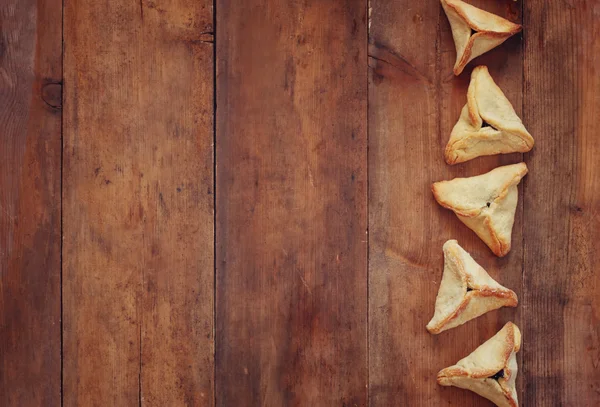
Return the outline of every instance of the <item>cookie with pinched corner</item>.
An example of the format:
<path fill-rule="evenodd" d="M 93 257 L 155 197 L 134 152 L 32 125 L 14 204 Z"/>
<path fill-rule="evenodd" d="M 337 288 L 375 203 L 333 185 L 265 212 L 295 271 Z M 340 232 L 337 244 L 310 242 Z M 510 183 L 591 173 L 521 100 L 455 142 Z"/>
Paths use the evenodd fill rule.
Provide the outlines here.
<path fill-rule="evenodd" d="M 515 354 L 520 350 L 521 342 L 521 333 L 517 326 L 509 321 L 498 333 L 481 345 L 469 355 L 459 361 L 454 365 L 439 371 L 437 378 L 438 385 L 447 386 L 453 386 L 470 390 L 491 401 L 500 407 L 518 407 L 518 401 L 516 389 L 516 379 L 518 368 Z"/>
<path fill-rule="evenodd" d="M 517 186 L 528 171 L 525 162 L 496 168 L 489 172 L 481 175 L 467 178 L 458 178 L 448 181 L 435 182 L 431 188 L 435 198 L 439 204 L 454 211 L 458 218 L 481 238 L 497 256 L 502 257 L 510 251 L 512 230 L 518 198 L 518 191 Z"/>
<path fill-rule="evenodd" d="M 480 156 L 530 151 L 534 144 L 534 139 L 526 129 L 511 104 L 502 91 L 493 80 L 486 66 L 478 66 L 473 70 L 467 96 L 467 103 L 463 108 L 459 119 L 453 129 L 448 143 L 445 150 L 445 159 L 448 164 L 454 164 L 464 162 Z"/>
<path fill-rule="evenodd" d="M 501 44 L 513 35 L 521 31 L 522 26 L 511 22 L 501 17 L 473 6 L 460 0 L 441 0 L 441 3 L 450 23 L 457 54 L 455 65 L 453 70 L 455 75 L 459 75 L 467 64 L 473 59 L 496 47 Z"/>
<path fill-rule="evenodd" d="M 428 324 L 426 329 L 431 333 L 436 334 L 463 324 L 488 312 L 505 306 L 516 307 L 518 303 L 517 295 L 511 290 L 499 284 L 460 246 L 456 240 L 449 240 L 443 245 L 444 257 L 444 271 L 436 300 L 434 316 Z"/>

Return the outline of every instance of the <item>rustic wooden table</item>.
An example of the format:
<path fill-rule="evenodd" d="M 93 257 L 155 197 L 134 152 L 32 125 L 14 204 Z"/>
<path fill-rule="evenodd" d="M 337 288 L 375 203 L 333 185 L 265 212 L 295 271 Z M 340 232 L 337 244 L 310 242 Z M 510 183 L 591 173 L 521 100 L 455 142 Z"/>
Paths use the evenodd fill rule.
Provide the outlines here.
<path fill-rule="evenodd" d="M 481 158 L 449 168 L 442 159 L 443 147 L 464 103 L 472 63 L 458 79 L 451 74 L 455 53 L 448 23 L 437 0 L 271 0 L 0 0 L 0 406 L 481 406 L 490 404 L 470 392 L 436 385 L 436 371 L 462 358 L 511 319 L 524 333 L 518 382 L 520 400 L 524 406 L 600 406 L 600 150 L 600 0 L 469 0 L 473 4 L 525 25 L 523 33 L 475 61 L 486 65 L 537 141 L 532 153 Z M 428 188 L 433 181 L 476 174 L 524 159 L 531 170 L 519 187 L 519 203 L 511 253 L 500 260 L 451 213 L 436 205 Z M 497 280 L 519 294 L 520 307 L 492 312 L 465 325 L 434 337 L 426 332 L 442 270 L 442 243 L 455 237 Z"/>

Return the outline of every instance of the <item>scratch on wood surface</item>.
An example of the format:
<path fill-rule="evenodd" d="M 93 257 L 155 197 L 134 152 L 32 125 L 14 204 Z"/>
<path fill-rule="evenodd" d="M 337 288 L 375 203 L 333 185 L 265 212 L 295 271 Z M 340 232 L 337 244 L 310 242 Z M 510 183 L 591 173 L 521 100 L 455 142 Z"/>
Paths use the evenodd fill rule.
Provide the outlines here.
<path fill-rule="evenodd" d="M 371 25 L 372 21 L 372 10 L 371 1 L 369 1 L 368 4 L 368 22 L 367 31 L 370 36 Z"/>
<path fill-rule="evenodd" d="M 368 51 L 368 56 L 378 61 L 386 64 L 407 75 L 411 76 L 424 82 L 429 85 L 433 85 L 433 81 L 418 70 L 418 69 L 402 56 L 394 53 L 384 46 L 373 44 L 369 44 Z"/>
<path fill-rule="evenodd" d="M 311 168 L 309 165 L 308 170 L 309 180 L 312 187 L 315 188 L 314 180 Z"/>
<path fill-rule="evenodd" d="M 385 253 L 385 255 L 387 258 L 395 260 L 404 264 L 406 264 L 419 268 L 424 269 L 428 269 L 427 265 L 421 264 L 419 263 L 414 260 L 410 259 L 407 257 L 390 248 L 386 248 Z"/>
<path fill-rule="evenodd" d="M 263 399 L 261 403 L 262 407 L 269 405 L 268 400 L 268 396 L 272 393 L 269 391 L 272 379 L 271 377 L 272 375 L 272 370 L 270 369 L 268 370 L 269 374 L 266 378 L 266 383 L 263 395 Z M 271 348 L 273 360 L 277 358 L 277 347 L 275 339 L 272 334 L 270 338 L 271 340 Z"/>
<path fill-rule="evenodd" d="M 300 270 L 296 269 L 296 273 L 297 273 L 300 279 L 310 295 L 312 295 L 312 292 L 309 286 L 304 278 L 301 273 Z"/>
<path fill-rule="evenodd" d="M 210 31 L 206 31 L 208 32 L 203 32 L 199 34 L 199 36 L 198 41 L 208 43 L 214 43 L 214 33 Z"/>
<path fill-rule="evenodd" d="M 159 206 L 163 214 L 168 216 L 169 215 L 169 211 L 168 209 L 162 193 L 163 192 L 159 192 L 158 196 L 159 200 L 158 199 Z"/>
<path fill-rule="evenodd" d="M 182 39 L 181 36 L 178 40 L 189 46 L 192 46 L 208 44 L 214 44 L 214 33 L 209 31 L 205 32 L 202 32 L 197 35 L 191 36 L 184 36 Z"/>
<path fill-rule="evenodd" d="M 143 3 L 143 0 L 139 0 L 140 14 L 142 23 L 144 20 Z"/>

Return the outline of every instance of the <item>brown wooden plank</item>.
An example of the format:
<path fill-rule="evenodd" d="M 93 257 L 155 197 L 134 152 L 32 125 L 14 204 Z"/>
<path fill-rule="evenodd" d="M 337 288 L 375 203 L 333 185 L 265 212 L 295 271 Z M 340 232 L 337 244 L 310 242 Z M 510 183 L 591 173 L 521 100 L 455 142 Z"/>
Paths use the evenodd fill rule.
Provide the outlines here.
<path fill-rule="evenodd" d="M 61 27 L 62 9 L 60 0 L 7 0 L 0 3 L 0 351 L 0 406 L 60 406 L 60 216 L 61 114 L 61 92 L 62 70 Z"/>
<path fill-rule="evenodd" d="M 440 369 L 454 363 L 490 337 L 507 321 L 521 322 L 521 308 L 495 311 L 434 337 L 424 329 L 432 314 L 443 267 L 442 244 L 449 239 L 456 239 L 497 280 L 520 294 L 522 282 L 522 227 L 521 206 L 517 211 L 511 252 L 505 258 L 497 259 L 482 241 L 450 212 L 435 204 L 430 189 L 431 183 L 438 180 L 481 174 L 499 165 L 522 161 L 520 154 L 480 158 L 452 167 L 445 164 L 442 153 L 465 100 L 471 69 L 478 64 L 487 64 L 493 77 L 520 114 L 522 101 L 522 58 L 520 36 L 513 37 L 501 46 L 472 62 L 458 78 L 451 73 L 456 53 L 447 19 L 438 0 L 414 1 L 372 0 L 369 58 L 369 268 L 369 396 L 371 406 L 437 406 L 448 405 L 473 406 L 487 405 L 485 400 L 472 393 L 454 388 L 442 388 L 436 384 L 436 375 Z M 511 1 L 479 0 L 470 3 L 514 21 L 520 21 L 520 8 Z"/>
<path fill-rule="evenodd" d="M 600 110 L 600 78 L 598 68 L 600 61 L 600 1 L 592 0 L 553 2 L 530 0 L 525 3 L 525 23 L 528 30 L 525 36 L 525 120 L 539 143 L 529 156 L 530 175 L 525 184 L 525 289 L 526 323 L 524 333 L 524 367 L 527 372 L 524 405 L 547 406 L 600 406 L 600 276 L 597 265 L 600 261 L 600 159 L 600 142 L 596 119 Z"/>
<path fill-rule="evenodd" d="M 283 0 L 267 1 L 218 0 L 217 5 L 217 222 L 216 393 L 218 406 L 254 406 L 365 405 L 367 397 L 366 290 L 367 221 L 366 170 L 366 4 L 365 0 L 288 2 Z"/>
<path fill-rule="evenodd" d="M 65 5 L 65 109 L 64 138 L 64 302 L 64 406 L 85 405 L 148 406 L 211 405 L 213 398 L 213 146 L 213 71 L 212 6 L 208 0 L 130 1 L 111 0 L 107 2 L 66 0 Z"/>

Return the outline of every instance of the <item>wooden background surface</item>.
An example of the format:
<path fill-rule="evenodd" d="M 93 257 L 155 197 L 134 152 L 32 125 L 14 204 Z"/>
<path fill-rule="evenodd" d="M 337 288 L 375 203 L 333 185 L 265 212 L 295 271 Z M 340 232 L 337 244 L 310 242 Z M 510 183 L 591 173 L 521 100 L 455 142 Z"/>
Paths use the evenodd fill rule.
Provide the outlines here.
<path fill-rule="evenodd" d="M 524 25 L 524 31 L 475 61 L 457 78 L 451 74 L 455 53 L 448 22 L 437 0 L 189 0 L 0 0 L 0 406 L 482 406 L 490 403 L 467 391 L 437 386 L 436 371 L 459 360 L 511 319 L 523 332 L 518 387 L 522 406 L 599 406 L 600 398 L 600 139 L 596 122 L 600 111 L 600 0 L 469 0 L 473 4 Z M 428 187 L 433 181 L 476 174 L 524 159 L 531 170 L 521 185 L 511 254 L 500 260 L 450 212 L 436 205 Z M 441 153 L 464 103 L 471 67 L 485 63 L 537 142 L 531 153 L 481 158 L 449 168 Z M 455 237 L 493 277 L 519 294 L 520 307 L 492 312 L 451 331 L 432 337 L 424 328 L 432 313 L 443 264 L 442 243 Z"/>

